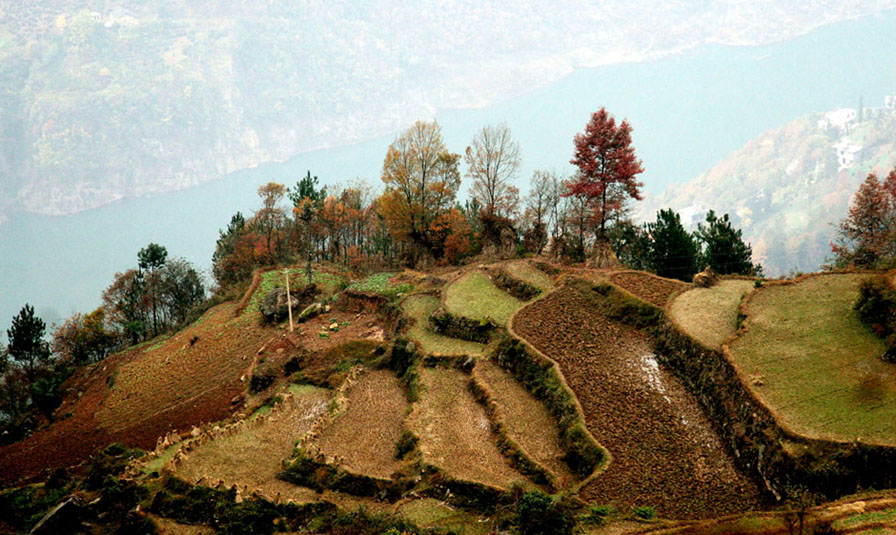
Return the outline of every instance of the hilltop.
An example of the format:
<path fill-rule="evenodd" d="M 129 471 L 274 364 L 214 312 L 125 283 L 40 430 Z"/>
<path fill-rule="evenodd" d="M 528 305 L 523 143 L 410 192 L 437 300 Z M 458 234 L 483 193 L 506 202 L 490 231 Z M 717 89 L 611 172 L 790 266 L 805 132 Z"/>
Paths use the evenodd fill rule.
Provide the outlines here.
<path fill-rule="evenodd" d="M 856 117 L 856 109 L 844 109 L 802 117 L 778 129 L 764 133 L 708 171 L 687 183 L 671 187 L 662 195 L 648 199 L 637 208 L 641 218 L 650 220 L 657 209 L 671 207 L 682 214 L 683 223 L 695 226 L 709 209 L 729 214 L 753 247 L 754 261 L 759 262 L 773 275 L 797 271 L 808 272 L 817 270 L 831 255 L 831 244 L 837 225 L 845 216 L 850 199 L 870 171 L 884 176 L 896 163 L 896 115 L 893 108 L 894 97 L 888 97 L 889 107 L 865 108 L 861 122 Z"/>
<path fill-rule="evenodd" d="M 65 397 L 52 422 L 23 440 L 0 448 L 0 474 L 6 487 L 44 481 L 0 492 L 0 509 L 8 513 L 0 529 L 25 530 L 66 492 L 104 499 L 82 506 L 84 515 L 142 504 L 138 515 L 171 532 L 238 533 L 239 522 L 265 522 L 300 529 L 344 529 L 348 526 L 434 528 L 482 534 L 517 521 L 508 512 L 553 493 L 557 506 L 537 513 L 573 515 L 589 533 L 610 521 L 613 532 L 714 533 L 785 533 L 802 488 L 813 493 L 802 509 L 812 530 L 828 526 L 836 532 L 892 525 L 895 498 L 888 492 L 865 494 L 814 508 L 815 501 L 837 498 L 866 488 L 891 488 L 894 430 L 873 414 L 893 402 L 895 368 L 877 358 L 884 344 L 869 333 L 851 309 L 862 274 L 820 274 L 787 282 L 728 276 L 709 289 L 624 268 L 595 269 L 528 258 L 431 269 L 382 272 L 355 280 L 339 266 L 321 265 L 313 272 L 319 293 L 299 292 L 294 332 L 285 319 L 263 320 L 263 298 L 284 285 L 284 270 L 258 270 L 241 298 L 218 304 L 178 333 L 153 339 L 81 369 L 64 385 Z M 287 271 L 293 288 L 303 288 L 304 270 L 297 265 Z M 792 388 L 802 369 L 813 375 L 812 385 Z M 854 361 L 848 349 L 861 342 L 862 358 Z M 818 395 L 827 400 L 815 416 Z M 781 509 L 774 502 L 785 497 L 790 505 Z M 344 516 L 361 506 L 369 513 Z"/>

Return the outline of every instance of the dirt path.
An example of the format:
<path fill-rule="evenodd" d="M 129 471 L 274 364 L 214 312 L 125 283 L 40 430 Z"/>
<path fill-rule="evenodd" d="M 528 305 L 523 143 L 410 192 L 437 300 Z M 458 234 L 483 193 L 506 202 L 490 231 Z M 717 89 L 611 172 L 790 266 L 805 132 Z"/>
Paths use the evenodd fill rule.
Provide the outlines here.
<path fill-rule="evenodd" d="M 585 298 L 574 289 L 566 287 L 520 311 L 514 319 L 513 329 L 537 348 L 558 362 L 567 381 L 581 402 L 589 428 L 599 442 L 610 450 L 614 459 L 607 471 L 582 490 L 582 497 L 596 503 L 612 503 L 621 508 L 645 505 L 654 506 L 662 516 L 677 518 L 703 518 L 758 508 L 762 502 L 756 484 L 738 472 L 698 405 L 676 378 L 658 366 L 645 336 L 632 328 L 609 320 L 588 308 Z"/>

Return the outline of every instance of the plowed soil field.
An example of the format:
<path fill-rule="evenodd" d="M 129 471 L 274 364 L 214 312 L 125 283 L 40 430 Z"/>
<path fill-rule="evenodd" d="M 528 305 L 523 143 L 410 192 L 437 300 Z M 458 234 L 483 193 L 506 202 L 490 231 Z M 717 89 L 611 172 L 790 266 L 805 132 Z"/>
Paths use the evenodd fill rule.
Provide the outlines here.
<path fill-rule="evenodd" d="M 397 442 L 400 436 L 408 404 L 403 390 L 393 372 L 386 370 L 366 371 L 348 393 L 349 403 L 344 413 L 340 415 L 328 426 L 322 430 L 316 442 L 322 452 L 328 455 L 338 455 L 341 459 L 340 463 L 351 472 L 382 478 L 389 478 L 402 464 L 395 457 Z"/>
<path fill-rule="evenodd" d="M 738 471 L 695 400 L 674 376 L 660 368 L 644 335 L 632 328 L 610 320 L 594 312 L 575 289 L 566 287 L 520 311 L 514 318 L 513 329 L 547 355 L 558 362 L 567 381 L 581 402 L 589 428 L 597 440 L 611 452 L 613 460 L 607 470 L 582 490 L 582 497 L 595 503 L 612 503 L 621 509 L 644 505 L 655 506 L 659 515 L 675 518 L 706 518 L 758 508 L 762 503 L 758 486 Z"/>
<path fill-rule="evenodd" d="M 664 307 L 672 296 L 688 287 L 686 283 L 676 280 L 663 278 L 648 273 L 632 271 L 618 271 L 610 274 L 609 278 L 612 283 L 626 290 L 636 296 L 659 307 Z"/>
<path fill-rule="evenodd" d="M 437 368 L 423 368 L 419 374 L 423 391 L 408 420 L 408 426 L 419 438 L 424 462 L 444 469 L 451 477 L 479 482 L 507 489 L 516 481 L 525 482 L 526 477 L 515 471 L 498 449 L 485 410 L 474 398 L 468 387 L 469 376 L 457 370 Z"/>
<path fill-rule="evenodd" d="M 152 450 L 158 437 L 173 429 L 186 430 L 193 425 L 229 417 L 233 410 L 232 399 L 242 393 L 244 386 L 240 379 L 251 364 L 256 350 L 275 333 L 254 323 L 224 328 L 233 322 L 234 304 L 224 304 L 214 308 L 192 325 L 164 341 L 135 347 L 80 370 L 62 388 L 70 392 L 55 414 L 57 421 L 22 441 L 0 448 L 0 484 L 8 484 L 19 479 L 34 479 L 58 467 L 75 465 L 97 448 L 116 442 Z"/>

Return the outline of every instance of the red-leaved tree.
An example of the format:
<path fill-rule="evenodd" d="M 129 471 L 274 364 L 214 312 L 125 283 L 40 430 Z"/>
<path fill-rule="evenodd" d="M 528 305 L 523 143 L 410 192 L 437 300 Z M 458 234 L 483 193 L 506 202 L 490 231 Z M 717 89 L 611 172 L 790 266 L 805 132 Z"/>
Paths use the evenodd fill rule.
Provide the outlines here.
<path fill-rule="evenodd" d="M 597 232 L 599 241 L 606 238 L 606 222 L 623 209 L 625 202 L 629 199 L 642 200 L 640 189 L 644 184 L 635 180 L 635 176 L 643 172 L 640 160 L 637 159 L 631 143 L 631 127 L 625 119 L 617 125 L 614 118 L 603 107 L 598 111 L 593 113 L 584 133 L 578 134 L 574 137 L 575 152 L 570 162 L 578 167 L 578 172 L 567 184 L 566 194 L 586 199 L 592 210 L 592 214 L 598 228 Z"/>
<path fill-rule="evenodd" d="M 833 267 L 844 267 L 850 265 L 866 267 L 876 267 L 896 257 L 896 169 L 892 169 L 884 181 L 880 181 L 874 173 L 869 174 L 860 186 L 852 200 L 846 217 L 840 224 L 832 249 L 835 256 Z"/>

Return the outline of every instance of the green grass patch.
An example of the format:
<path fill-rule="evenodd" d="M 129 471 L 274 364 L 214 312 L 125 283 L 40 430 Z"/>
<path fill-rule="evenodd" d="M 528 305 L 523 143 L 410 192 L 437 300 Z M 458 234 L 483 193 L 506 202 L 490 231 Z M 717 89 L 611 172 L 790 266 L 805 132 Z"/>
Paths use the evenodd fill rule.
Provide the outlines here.
<path fill-rule="evenodd" d="M 833 527 L 839 529 L 853 528 L 864 524 L 882 522 L 892 522 L 896 521 L 896 508 L 891 508 L 878 511 L 871 511 L 835 521 Z"/>
<path fill-rule="evenodd" d="M 677 296 L 671 304 L 669 310 L 671 316 L 684 332 L 708 348 L 719 349 L 724 340 L 736 331 L 739 305 L 744 295 L 754 287 L 754 282 L 749 280 L 721 280 L 714 287 L 706 288 L 695 287 Z"/>
<path fill-rule="evenodd" d="M 275 269 L 262 274 L 260 282 L 244 310 L 242 316 L 244 318 L 253 316 L 259 313 L 259 306 L 266 295 L 275 288 L 285 288 L 286 284 L 283 269 Z M 327 272 L 312 270 L 312 280 L 326 295 L 333 295 L 345 287 L 348 282 L 346 278 Z M 307 282 L 306 274 L 304 268 L 289 268 L 290 289 L 295 290 L 304 287 Z"/>
<path fill-rule="evenodd" d="M 170 446 L 154 459 L 144 464 L 143 469 L 143 473 L 148 474 L 155 472 L 159 472 L 164 464 L 173 458 L 179 449 L 181 444 L 176 444 L 171 446 Z"/>
<path fill-rule="evenodd" d="M 154 351 L 162 347 L 167 340 L 171 337 L 171 334 L 164 334 L 156 337 L 146 342 L 147 346 L 141 352 L 146 353 Z"/>
<path fill-rule="evenodd" d="M 744 372 L 757 379 L 753 388 L 763 400 L 781 415 L 785 423 L 798 433 L 821 438 L 892 444 L 896 441 L 896 366 L 879 359 L 887 347 L 861 323 L 853 307 L 858 295 L 858 286 L 862 276 L 854 274 L 833 274 L 808 278 L 796 284 L 767 286 L 754 295 L 747 307 L 748 331 L 731 343 L 732 356 Z"/>
<path fill-rule="evenodd" d="M 504 268 L 510 275 L 538 288 L 543 291 L 547 291 L 553 288 L 553 283 L 550 277 L 544 272 L 525 261 L 514 261 L 506 264 Z"/>
<path fill-rule="evenodd" d="M 480 271 L 474 271 L 463 276 L 445 289 L 445 306 L 447 311 L 458 316 L 484 321 L 490 319 L 500 326 L 504 326 L 512 315 L 523 306 L 523 302 L 507 294 L 492 283 L 488 276 Z"/>
<path fill-rule="evenodd" d="M 417 294 L 409 296 L 402 301 L 401 307 L 406 316 L 414 320 L 407 332 L 406 336 L 420 345 L 424 353 L 446 355 L 480 355 L 484 353 L 485 345 L 479 343 L 462 340 L 434 333 L 429 328 L 428 318 L 440 305 L 439 300 L 431 295 Z"/>
<path fill-rule="evenodd" d="M 456 508 L 436 499 L 426 498 L 407 502 L 401 505 L 397 513 L 422 528 L 439 528 L 458 533 L 473 535 L 485 535 L 491 531 L 491 525 L 487 522 L 479 522 L 477 517 L 461 509 Z"/>
<path fill-rule="evenodd" d="M 396 274 L 387 272 L 373 274 L 363 280 L 355 283 L 348 287 L 347 289 L 359 292 L 377 294 L 392 299 L 398 296 L 398 294 L 408 293 L 414 289 L 412 285 L 405 283 L 396 283 L 392 281 Z"/>

